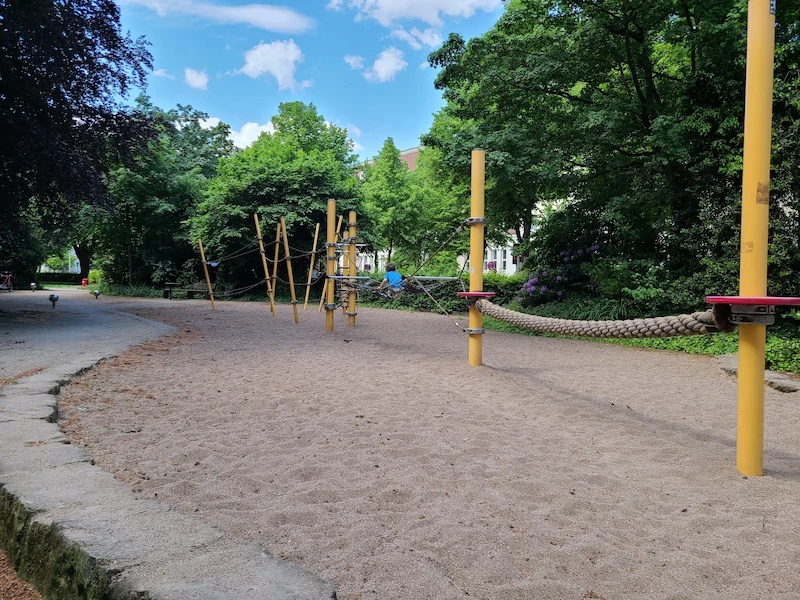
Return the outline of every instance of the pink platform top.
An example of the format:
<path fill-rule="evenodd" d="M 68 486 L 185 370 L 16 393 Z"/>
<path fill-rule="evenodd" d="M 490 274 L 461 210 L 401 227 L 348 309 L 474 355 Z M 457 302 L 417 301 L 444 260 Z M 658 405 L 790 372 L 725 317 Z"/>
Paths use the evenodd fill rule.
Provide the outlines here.
<path fill-rule="evenodd" d="M 729 304 L 752 305 L 800 305 L 800 298 L 790 297 L 759 297 L 737 296 L 707 296 L 706 301 L 713 304 Z"/>
<path fill-rule="evenodd" d="M 461 297 L 470 298 L 490 298 L 496 296 L 495 292 L 476 291 L 472 292 L 457 292 L 457 296 Z"/>

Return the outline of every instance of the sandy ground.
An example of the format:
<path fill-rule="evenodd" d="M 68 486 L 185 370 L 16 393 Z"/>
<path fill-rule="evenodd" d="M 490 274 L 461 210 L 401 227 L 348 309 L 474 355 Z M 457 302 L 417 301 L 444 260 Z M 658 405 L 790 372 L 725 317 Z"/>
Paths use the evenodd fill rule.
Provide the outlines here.
<path fill-rule="evenodd" d="M 233 539 L 266 544 L 274 554 L 301 563 L 336 585 L 340 599 L 581 599 L 799 598 L 800 589 L 800 395 L 766 390 L 766 477 L 744 478 L 735 468 L 736 382 L 717 369 L 713 359 L 578 341 L 486 333 L 483 368 L 468 367 L 466 337 L 444 316 L 360 309 L 357 328 L 348 328 L 339 311 L 334 333 L 324 332 L 324 316 L 309 309 L 295 326 L 289 306 L 278 306 L 278 319 L 268 314 L 264 304 L 219 303 L 216 312 L 200 301 L 138 303 L 134 313 L 177 326 L 176 334 L 138 347 L 103 364 L 61 392 L 62 426 L 74 442 L 84 444 L 99 464 L 130 484 L 133 495 L 160 499 L 177 510 L 207 520 Z"/>

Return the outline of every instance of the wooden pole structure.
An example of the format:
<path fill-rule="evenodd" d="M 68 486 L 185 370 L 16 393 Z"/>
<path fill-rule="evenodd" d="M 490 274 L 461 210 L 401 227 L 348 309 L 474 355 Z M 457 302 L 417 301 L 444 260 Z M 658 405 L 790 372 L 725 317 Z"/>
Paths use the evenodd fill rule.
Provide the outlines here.
<path fill-rule="evenodd" d="M 336 269 L 335 243 L 336 233 L 335 220 L 336 222 L 336 204 L 335 200 L 329 200 L 327 208 L 327 234 L 326 253 L 327 257 L 326 270 L 326 282 L 327 286 L 326 295 L 326 331 L 334 331 L 334 313 L 335 287 L 332 282 L 336 280 L 329 279 L 330 276 L 335 275 Z"/>
<path fill-rule="evenodd" d="M 346 229 L 342 234 L 342 275 L 345 277 L 351 277 L 350 268 L 349 253 L 344 249 L 347 247 L 349 235 L 349 229 Z M 340 280 L 340 299 L 342 315 L 346 316 L 348 311 L 347 304 L 347 299 L 349 295 L 349 280 Z"/>
<path fill-rule="evenodd" d="M 273 267 L 271 296 L 273 305 L 277 289 L 277 281 L 278 265 L 281 229 L 280 220 L 277 225 Z M 273 316 L 277 317 L 276 312 Z"/>
<path fill-rule="evenodd" d="M 349 273 L 350 277 L 355 277 L 358 275 L 357 268 L 357 256 L 356 237 L 357 233 L 356 222 L 356 211 L 349 211 L 349 265 L 350 269 Z M 351 285 L 348 300 L 348 326 L 352 327 L 356 327 L 357 303 L 357 295 L 355 291 L 356 279 L 350 279 Z"/>
<path fill-rule="evenodd" d="M 272 292 L 272 288 L 267 261 L 266 259 L 265 252 L 258 216 L 254 214 L 254 219 L 262 262 L 267 288 L 267 294 L 270 304 L 270 309 L 273 315 L 276 316 L 275 310 L 274 299 Z"/>
<path fill-rule="evenodd" d="M 484 231 L 485 227 L 484 209 L 485 201 L 485 152 L 481 149 L 474 149 L 472 153 L 471 170 L 471 208 L 470 231 L 470 277 L 469 292 L 475 292 L 483 291 Z M 469 339 L 468 344 L 469 366 L 482 366 L 482 346 L 483 324 L 482 314 L 473 303 L 469 308 Z"/>
<path fill-rule="evenodd" d="M 201 239 L 198 238 L 199 249 L 200 249 L 202 263 L 209 294 L 212 307 L 212 310 L 215 310 L 215 303 L 209 274 L 207 266 Z"/>
<path fill-rule="evenodd" d="M 315 257 L 320 226 L 318 222 L 316 226 L 310 260 L 307 283 L 305 294 L 304 305 L 304 312 L 307 308 L 312 281 L 315 262 Z"/>
<path fill-rule="evenodd" d="M 286 227 L 284 217 L 280 217 L 280 226 L 283 232 L 284 247 L 287 266 L 291 298 L 291 302 L 293 309 L 295 324 L 299 324 L 299 320 L 296 295 L 293 277 L 293 274 L 288 236 Z"/>
<path fill-rule="evenodd" d="M 774 77 L 775 18 L 775 3 L 767 0 L 749 0 L 748 11 L 746 88 L 744 134 L 744 153 L 740 266 L 740 296 L 766 296 L 767 285 L 768 233 L 772 112 Z M 766 324 L 739 324 L 737 436 L 737 467 L 745 476 L 763 476 L 764 418 L 764 385 Z"/>
<path fill-rule="evenodd" d="M 320 301 L 318 310 L 318 314 L 322 309 L 326 299 L 328 284 L 329 280 L 327 279 L 324 281 L 322 295 Z"/>

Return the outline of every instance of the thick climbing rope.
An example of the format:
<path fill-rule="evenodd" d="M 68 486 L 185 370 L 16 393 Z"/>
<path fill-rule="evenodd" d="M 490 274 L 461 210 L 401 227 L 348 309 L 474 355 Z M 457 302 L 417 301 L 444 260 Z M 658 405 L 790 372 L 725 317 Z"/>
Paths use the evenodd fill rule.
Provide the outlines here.
<path fill-rule="evenodd" d="M 481 313 L 516 326 L 540 332 L 574 336 L 600 338 L 654 338 L 697 335 L 702 335 L 717 332 L 718 328 L 715 324 L 711 310 L 682 315 L 639 319 L 608 321 L 584 321 L 542 317 L 509 310 L 496 305 L 485 299 L 481 299 L 476 302 L 476 306 Z"/>

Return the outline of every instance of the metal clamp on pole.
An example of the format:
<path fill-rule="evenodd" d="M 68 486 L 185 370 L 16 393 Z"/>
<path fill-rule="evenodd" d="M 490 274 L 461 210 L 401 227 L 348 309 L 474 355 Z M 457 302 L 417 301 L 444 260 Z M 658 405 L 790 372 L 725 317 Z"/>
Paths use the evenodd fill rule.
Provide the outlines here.
<path fill-rule="evenodd" d="M 471 335 L 480 335 L 485 334 L 486 329 L 484 328 L 468 328 L 464 328 L 465 332 Z"/>
<path fill-rule="evenodd" d="M 357 311 L 353 312 L 347 311 L 344 313 L 348 316 L 353 316 L 353 317 L 357 316 L 358 312 Z"/>
<path fill-rule="evenodd" d="M 800 298 L 782 297 L 709 296 L 705 299 L 716 306 L 725 305 L 729 307 L 730 313 L 726 315 L 728 322 L 739 324 L 772 325 L 775 321 L 775 307 L 779 305 L 792 306 L 800 305 Z"/>
<path fill-rule="evenodd" d="M 325 310 L 328 311 L 332 311 L 336 310 L 337 306 L 337 304 L 333 303 L 325 303 L 324 306 Z"/>
<path fill-rule="evenodd" d="M 465 220 L 465 224 L 469 225 L 480 224 L 485 224 L 487 223 L 487 219 L 482 217 L 470 217 L 466 219 Z"/>

